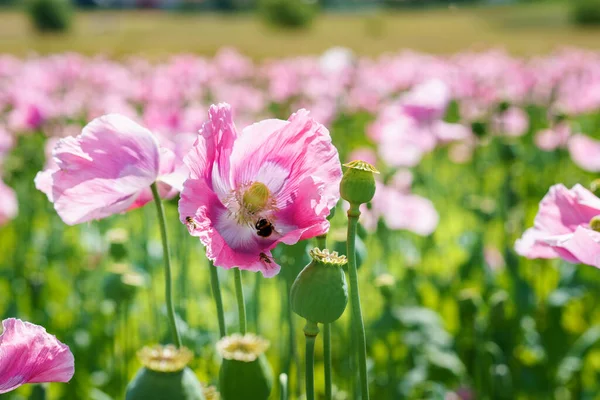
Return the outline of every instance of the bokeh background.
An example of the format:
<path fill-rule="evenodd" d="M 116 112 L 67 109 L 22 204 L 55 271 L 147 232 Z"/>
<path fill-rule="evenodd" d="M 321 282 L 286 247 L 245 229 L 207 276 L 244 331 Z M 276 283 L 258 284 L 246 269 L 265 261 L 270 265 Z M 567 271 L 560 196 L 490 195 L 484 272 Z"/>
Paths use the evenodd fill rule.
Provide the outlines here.
<path fill-rule="evenodd" d="M 285 118 L 302 106 L 328 127 L 344 162 L 358 155 L 373 161 L 381 171 L 380 199 L 369 206 L 362 221 L 359 270 L 366 322 L 372 399 L 391 399 L 600 399 L 600 272 L 593 267 L 572 265 L 560 260 L 527 260 L 514 253 L 514 242 L 532 222 L 541 198 L 554 183 L 590 185 L 600 168 L 600 9 L 600 0 L 531 1 L 325 0 L 76 0 L 0 0 L 0 180 L 17 196 L 18 212 L 9 194 L 0 196 L 0 317 L 18 317 L 42 325 L 70 346 L 76 357 L 76 375 L 70 384 L 19 388 L 0 399 L 122 399 L 126 385 L 140 365 L 135 351 L 168 337 L 162 286 L 161 249 L 153 206 L 76 227 L 67 227 L 32 181 L 50 160 L 50 151 L 57 138 L 78 134 L 88 120 L 109 112 L 121 112 L 145 124 L 182 156 L 213 102 L 231 102 L 238 127 L 269 117 Z M 288 288 L 307 261 L 306 249 L 315 243 L 302 243 L 277 249 L 275 256 L 283 267 L 280 276 L 267 280 L 256 274 L 244 273 L 250 328 L 272 341 L 268 356 L 274 371 L 290 375 L 290 399 L 303 398 L 303 321 L 289 312 Z M 185 344 L 195 352 L 192 368 L 207 386 L 217 382 L 219 361 L 213 345 L 219 336 L 204 250 L 178 221 L 176 197 L 166 203 L 175 269 L 176 304 Z M 334 380 L 337 400 L 359 398 L 348 311 L 333 327 Z M 220 270 L 228 325 L 235 331 L 237 318 L 232 275 Z M 330 246 L 344 252 L 344 213 L 340 203 L 332 223 Z M 410 103 L 430 104 L 435 114 L 424 119 L 404 114 Z M 317 390 L 322 397 L 322 347 L 317 341 Z M 277 384 L 271 398 L 280 398 Z"/>

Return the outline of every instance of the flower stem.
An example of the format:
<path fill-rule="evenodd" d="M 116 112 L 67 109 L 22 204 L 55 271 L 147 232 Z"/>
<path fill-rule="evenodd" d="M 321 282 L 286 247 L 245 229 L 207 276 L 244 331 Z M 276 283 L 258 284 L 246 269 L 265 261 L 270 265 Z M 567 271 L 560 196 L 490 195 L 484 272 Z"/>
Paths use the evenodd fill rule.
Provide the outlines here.
<path fill-rule="evenodd" d="M 324 331 L 323 343 L 324 349 L 324 367 L 325 389 L 325 400 L 332 400 L 332 367 L 331 344 L 331 323 L 323 323 Z M 327 249 L 327 235 L 325 234 L 323 235 L 317 236 L 317 247 L 321 249 Z"/>
<path fill-rule="evenodd" d="M 225 323 L 224 309 L 223 304 L 220 285 L 217 268 L 211 261 L 209 266 L 211 281 L 211 287 L 217 311 L 219 330 L 220 337 L 222 338 L 227 335 L 227 331 Z"/>
<path fill-rule="evenodd" d="M 307 320 L 304 329 L 306 344 L 306 351 L 305 355 L 306 359 L 305 381 L 306 393 L 306 400 L 315 400 L 314 379 L 314 357 L 315 339 L 319 332 L 318 324 Z"/>
<path fill-rule="evenodd" d="M 325 323 L 324 326 L 324 335 L 323 339 L 324 343 L 324 367 L 325 389 L 325 400 L 332 400 L 332 366 L 331 343 L 331 323 Z"/>
<path fill-rule="evenodd" d="M 357 348 L 362 400 L 369 400 L 369 394 L 366 355 L 366 342 L 365 331 L 360 301 L 356 260 L 356 254 L 355 243 L 358 219 L 360 215 L 359 205 L 355 204 L 351 204 L 348 214 L 347 251 L 350 288 L 352 301 L 351 301 L 354 329 L 357 335 Z"/>
<path fill-rule="evenodd" d="M 322 250 L 326 249 L 327 247 L 326 241 L 327 237 L 327 234 L 325 234 L 316 237 L 317 243 L 317 247 Z"/>
<path fill-rule="evenodd" d="M 234 273 L 236 293 L 237 301 L 238 305 L 239 323 L 239 328 L 242 335 L 246 334 L 247 327 L 246 316 L 246 309 L 242 281 L 241 270 L 238 268 L 234 268 Z"/>
<path fill-rule="evenodd" d="M 173 339 L 177 348 L 181 347 L 181 340 L 176 321 L 174 307 L 173 303 L 172 288 L 171 265 L 167 232 L 164 208 L 157 188 L 156 183 L 152 183 L 151 188 L 156 206 L 163 248 L 163 255 L 165 267 L 165 292 L 167 307 L 167 312 L 171 327 Z"/>

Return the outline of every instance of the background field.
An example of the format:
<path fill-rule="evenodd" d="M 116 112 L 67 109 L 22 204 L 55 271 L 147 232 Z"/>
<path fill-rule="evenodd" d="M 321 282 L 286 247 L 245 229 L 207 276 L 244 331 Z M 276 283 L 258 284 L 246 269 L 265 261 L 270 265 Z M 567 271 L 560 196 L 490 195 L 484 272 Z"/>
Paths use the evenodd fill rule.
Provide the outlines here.
<path fill-rule="evenodd" d="M 72 51 L 90 55 L 100 53 L 118 57 L 134 53 L 155 58 L 172 53 L 189 52 L 212 55 L 222 46 L 232 46 L 249 56 L 258 59 L 320 53 L 333 46 L 345 46 L 362 55 L 373 56 L 384 52 L 408 49 L 444 54 L 467 50 L 479 50 L 491 47 L 500 47 L 519 55 L 541 54 L 567 45 L 593 49 L 600 49 L 600 28 L 583 28 L 570 25 L 566 3 L 477 7 L 458 6 L 431 10 L 389 11 L 375 10 L 366 13 L 322 14 L 308 31 L 285 31 L 267 28 L 254 15 L 248 14 L 226 16 L 211 14 L 141 11 L 78 12 L 73 32 L 66 35 L 39 35 L 32 31 L 24 14 L 12 11 L 0 12 L 0 52 L 26 55 L 32 52 L 43 54 Z"/>

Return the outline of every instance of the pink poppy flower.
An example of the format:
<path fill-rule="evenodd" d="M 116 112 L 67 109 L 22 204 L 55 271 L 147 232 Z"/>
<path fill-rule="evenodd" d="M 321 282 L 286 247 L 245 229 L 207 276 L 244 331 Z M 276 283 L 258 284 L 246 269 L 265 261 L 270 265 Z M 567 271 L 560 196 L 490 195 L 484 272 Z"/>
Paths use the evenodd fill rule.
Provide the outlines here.
<path fill-rule="evenodd" d="M 435 78 L 415 86 L 411 91 L 402 96 L 400 100 L 402 108 L 405 113 L 421 123 L 425 123 L 434 121 L 443 118 L 451 98 L 450 90 L 444 82 Z"/>
<path fill-rule="evenodd" d="M 591 192 L 580 185 L 576 185 L 570 190 L 561 184 L 550 187 L 549 192 L 541 201 L 538 213 L 534 221 L 534 227 L 527 230 L 515 244 L 515 249 L 518 254 L 530 258 L 555 258 L 559 257 L 571 263 L 581 263 L 600 267 L 600 233 L 590 229 L 590 223 L 593 218 L 600 215 L 600 199 Z"/>
<path fill-rule="evenodd" d="M 428 236 L 434 232 L 439 222 L 439 215 L 431 201 L 421 196 L 410 193 L 406 190 L 400 190 L 396 187 L 386 186 L 383 183 L 377 182 L 377 189 L 369 210 L 367 206 L 363 205 L 361 209 L 362 215 L 362 222 L 367 229 L 371 230 L 375 230 L 377 225 L 377 221 L 381 218 L 387 227 L 392 230 L 408 230 L 422 236 Z"/>
<path fill-rule="evenodd" d="M 548 151 L 552 151 L 566 146 L 571 135 L 571 130 L 569 124 L 565 122 L 562 122 L 551 128 L 540 131 L 535 135 L 534 142 L 541 150 Z"/>
<path fill-rule="evenodd" d="M 216 265 L 228 269 L 234 267 L 252 271 L 261 271 L 265 277 L 275 276 L 281 267 L 271 258 L 271 250 L 279 243 L 292 244 L 327 232 L 329 224 L 326 218 L 339 199 L 339 184 L 342 174 L 338 153 L 326 128 L 312 119 L 306 110 L 301 110 L 291 116 L 288 121 L 274 119 L 261 121 L 245 128 L 239 134 L 233 123 L 231 108 L 227 103 L 210 106 L 208 117 L 193 148 L 184 159 L 191 173 L 184 185 L 179 204 L 180 219 L 188 228 L 191 235 L 199 237 L 207 249 L 207 256 Z"/>
<path fill-rule="evenodd" d="M 17 198 L 14 192 L 11 188 L 7 186 L 0 179 L 0 226 L 15 218 L 18 212 L 18 205 Z"/>
<path fill-rule="evenodd" d="M 3 332 L 0 336 L 0 394 L 11 391 L 26 383 L 67 382 L 71 379 L 74 373 L 74 357 L 68 347 L 56 339 L 56 337 L 47 333 L 43 327 L 19 320 L 10 317 L 2 322 Z"/>
<path fill-rule="evenodd" d="M 576 134 L 571 137 L 568 142 L 568 147 L 571 158 L 575 164 L 586 171 L 595 172 L 600 172 L 600 142 L 582 134 Z"/>
<path fill-rule="evenodd" d="M 500 134 L 504 134 L 511 137 L 518 137 L 524 135 L 527 131 L 529 127 L 529 118 L 526 112 L 520 108 L 516 107 L 511 107 L 493 118 L 493 127 L 495 131 Z"/>
<path fill-rule="evenodd" d="M 171 150 L 159 148 L 157 140 L 151 132 L 126 117 L 115 114 L 110 114 L 94 120 L 85 127 L 80 136 L 61 139 L 54 148 L 53 155 L 56 167 L 38 173 L 35 180 L 36 187 L 46 194 L 65 223 L 72 225 L 103 218 L 141 206 L 152 200 L 148 195 L 150 185 L 157 181 L 173 187 L 180 186 L 184 176 L 174 179 L 171 173 L 176 171 Z"/>

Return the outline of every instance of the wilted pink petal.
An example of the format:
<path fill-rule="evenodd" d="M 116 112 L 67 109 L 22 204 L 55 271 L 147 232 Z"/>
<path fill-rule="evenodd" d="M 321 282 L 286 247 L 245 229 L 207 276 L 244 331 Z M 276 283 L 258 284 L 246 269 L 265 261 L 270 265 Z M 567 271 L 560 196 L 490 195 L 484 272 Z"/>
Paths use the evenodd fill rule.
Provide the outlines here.
<path fill-rule="evenodd" d="M 55 336 L 48 334 L 43 327 L 12 318 L 2 321 L 3 332 L 0 336 L 0 394 L 13 390 L 26 383 L 63 382 L 68 382 L 74 374 L 74 357 L 68 347 L 57 340 Z"/>
<path fill-rule="evenodd" d="M 15 218 L 18 212 L 18 205 L 17 198 L 14 192 L 11 188 L 7 186 L 0 179 L 0 226 Z"/>
<path fill-rule="evenodd" d="M 560 184 L 551 187 L 547 195 L 542 199 L 538 213 L 535 218 L 534 227 L 527 230 L 515 244 L 515 249 L 517 253 L 529 258 L 562 258 L 569 262 L 576 263 L 584 263 L 600 267 L 598 260 L 600 256 L 600 234 L 590 229 L 590 221 L 600 214 L 600 199 L 580 185 L 576 185 L 570 190 Z"/>
<path fill-rule="evenodd" d="M 54 159 L 58 168 L 40 172 L 36 178 L 36 186 L 45 193 L 54 204 L 57 212 L 64 222 L 71 225 L 102 218 L 126 211 L 136 200 L 139 194 L 157 180 L 159 169 L 159 147 L 156 139 L 151 132 L 125 117 L 115 114 L 111 114 L 94 120 L 83 129 L 82 134 L 77 137 L 68 137 L 59 141 L 54 150 Z"/>
<path fill-rule="evenodd" d="M 341 170 L 338 154 L 325 127 L 310 118 L 307 111 L 301 110 L 291 116 L 288 121 L 266 120 L 247 127 L 239 135 L 233 123 L 229 104 L 221 104 L 210 107 L 208 121 L 204 124 L 197 141 L 185 160 L 191 175 L 184 185 L 179 206 L 180 218 L 193 236 L 197 236 L 207 248 L 207 256 L 218 266 L 225 268 L 239 267 L 250 271 L 260 271 L 267 277 L 275 275 L 280 267 L 270 257 L 270 251 L 280 242 L 290 244 L 319 235 L 327 231 L 329 225 L 326 217 L 337 202 Z M 273 227 L 260 232 L 256 227 L 259 220 Z"/>
<path fill-rule="evenodd" d="M 568 147 L 571 158 L 575 164 L 586 171 L 595 172 L 600 172 L 600 142 L 582 134 L 576 134 L 571 137 L 568 142 Z"/>

